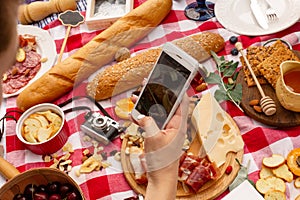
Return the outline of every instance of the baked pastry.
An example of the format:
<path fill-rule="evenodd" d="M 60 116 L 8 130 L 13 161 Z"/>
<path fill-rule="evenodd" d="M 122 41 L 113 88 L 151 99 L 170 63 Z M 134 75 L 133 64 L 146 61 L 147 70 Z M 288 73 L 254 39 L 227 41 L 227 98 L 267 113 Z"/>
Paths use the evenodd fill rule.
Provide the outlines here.
<path fill-rule="evenodd" d="M 287 164 L 292 173 L 297 176 L 300 176 L 300 167 L 299 163 L 300 159 L 300 148 L 296 148 L 289 152 L 289 153 L 287 157 Z"/>

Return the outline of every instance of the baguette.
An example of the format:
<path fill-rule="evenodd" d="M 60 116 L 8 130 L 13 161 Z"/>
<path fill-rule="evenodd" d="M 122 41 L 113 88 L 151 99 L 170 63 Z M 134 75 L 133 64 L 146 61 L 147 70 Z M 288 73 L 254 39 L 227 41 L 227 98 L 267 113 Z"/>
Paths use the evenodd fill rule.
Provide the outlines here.
<path fill-rule="evenodd" d="M 151 31 L 164 19 L 171 9 L 172 5 L 172 0 L 148 0 L 124 16 L 119 19 L 109 27 L 103 31 L 82 47 L 72 55 L 63 61 L 57 64 L 37 80 L 28 86 L 17 98 L 17 107 L 23 111 L 37 104 L 47 102 L 52 102 L 73 89 L 74 86 L 84 80 L 101 67 L 112 61 L 116 52 L 123 47 L 129 48 L 145 36 Z"/>
<path fill-rule="evenodd" d="M 153 67 L 161 52 L 161 48 L 156 48 L 145 51 L 125 60 L 115 64 L 108 67 L 104 70 L 96 75 L 94 79 L 88 83 L 87 88 L 87 94 L 93 98 L 97 100 L 101 100 L 106 99 L 138 86 L 142 83 L 143 79 L 147 77 Z M 198 34 L 178 39 L 172 42 L 174 43 L 193 57 L 199 62 L 202 62 L 210 57 L 210 51 L 217 52 L 224 48 L 225 44 L 224 39 L 218 34 L 210 32 L 204 32 Z"/>

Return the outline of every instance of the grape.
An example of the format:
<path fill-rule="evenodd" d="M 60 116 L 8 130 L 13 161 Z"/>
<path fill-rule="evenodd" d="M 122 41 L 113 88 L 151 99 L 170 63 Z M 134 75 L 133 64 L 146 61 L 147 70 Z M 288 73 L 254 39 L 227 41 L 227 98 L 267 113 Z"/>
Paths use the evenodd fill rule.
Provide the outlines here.
<path fill-rule="evenodd" d="M 49 198 L 49 200 L 62 200 L 62 198 L 60 194 L 52 194 Z"/>
<path fill-rule="evenodd" d="M 238 40 L 239 39 L 235 36 L 231 36 L 229 40 L 231 44 L 235 44 Z"/>
<path fill-rule="evenodd" d="M 14 200 L 26 200 L 29 198 L 27 198 L 22 194 L 16 194 L 13 199 Z"/>
<path fill-rule="evenodd" d="M 34 198 L 32 199 L 37 200 L 47 200 L 48 198 L 48 196 L 46 192 L 38 192 L 34 193 L 34 197 L 33 195 Z"/>
<path fill-rule="evenodd" d="M 59 191 L 60 183 L 56 181 L 55 182 L 49 183 L 47 186 L 47 191 L 51 194 L 58 193 Z"/>
<path fill-rule="evenodd" d="M 73 192 L 68 193 L 66 197 L 67 200 L 79 200 L 80 199 L 76 192 L 75 191 L 71 191 Z"/>
<path fill-rule="evenodd" d="M 238 52 L 237 48 L 233 48 L 231 51 L 231 54 L 235 56 L 238 55 L 239 51 Z"/>
<path fill-rule="evenodd" d="M 32 197 L 33 195 L 37 190 L 37 186 L 34 184 L 29 184 L 25 187 L 24 191 L 24 195 L 27 197 Z"/>
<path fill-rule="evenodd" d="M 46 192 L 47 190 L 47 186 L 43 184 L 42 184 L 38 186 L 37 189 L 38 192 Z"/>
<path fill-rule="evenodd" d="M 68 194 L 66 193 L 68 193 L 72 191 L 73 190 L 73 186 L 72 185 L 68 183 L 64 183 L 63 185 L 62 183 L 59 189 L 59 194 L 63 195 L 61 196 L 64 197 Z"/>
<path fill-rule="evenodd" d="M 48 183 L 47 185 L 41 184 L 42 185 L 28 184 L 25 188 L 23 194 L 19 193 L 14 196 L 13 200 L 81 200 L 81 196 L 79 194 L 77 190 L 72 184 L 68 183 L 61 183 L 57 181 L 53 181 L 55 182 Z"/>

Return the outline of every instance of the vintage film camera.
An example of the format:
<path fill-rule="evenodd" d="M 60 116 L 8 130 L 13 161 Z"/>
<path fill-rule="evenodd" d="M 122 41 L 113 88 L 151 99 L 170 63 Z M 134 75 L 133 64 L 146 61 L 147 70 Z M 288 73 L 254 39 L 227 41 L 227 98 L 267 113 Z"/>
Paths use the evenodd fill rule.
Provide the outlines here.
<path fill-rule="evenodd" d="M 118 136 L 121 131 L 121 129 L 119 123 L 109 117 L 101 115 L 100 113 L 95 112 L 91 113 L 90 113 L 85 116 L 86 120 L 81 126 L 81 130 L 90 136 L 105 144 L 106 145 L 117 136 Z"/>

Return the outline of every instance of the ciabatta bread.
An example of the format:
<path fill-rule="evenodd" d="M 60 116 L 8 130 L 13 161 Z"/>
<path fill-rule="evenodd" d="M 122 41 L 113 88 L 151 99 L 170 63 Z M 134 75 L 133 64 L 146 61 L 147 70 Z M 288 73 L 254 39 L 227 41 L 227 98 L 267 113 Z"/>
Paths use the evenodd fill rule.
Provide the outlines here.
<path fill-rule="evenodd" d="M 96 75 L 94 79 L 88 84 L 87 89 L 87 94 L 97 100 L 101 100 L 106 99 L 138 86 L 142 83 L 143 79 L 147 77 L 154 65 L 160 54 L 161 50 L 160 48 L 156 48 L 145 51 L 125 60 L 108 67 L 104 70 Z M 224 48 L 225 44 L 224 39 L 218 34 L 210 32 L 204 32 L 198 34 L 178 39 L 172 42 L 174 43 L 193 57 L 200 62 L 204 61 L 210 57 L 210 51 L 218 52 Z"/>
<path fill-rule="evenodd" d="M 122 47 L 130 47 L 145 36 L 157 26 L 166 16 L 169 12 L 172 6 L 172 0 L 148 0 L 119 19 L 109 27 L 94 38 L 68 58 L 57 64 L 50 70 L 40 78 L 27 87 L 17 98 L 17 105 L 21 110 L 25 110 L 36 104 L 47 102 L 51 102 L 55 100 L 73 89 L 74 85 L 80 83 L 101 67 L 112 61 L 116 52 Z"/>

